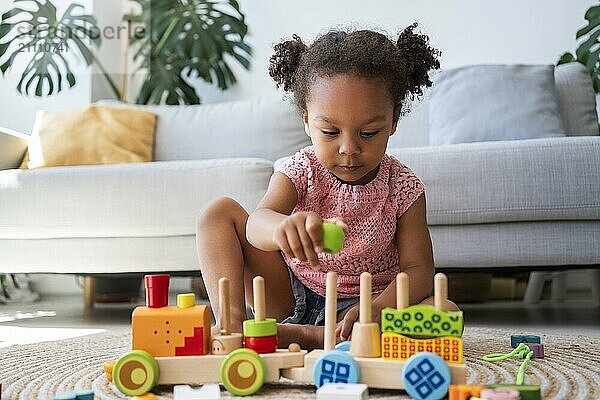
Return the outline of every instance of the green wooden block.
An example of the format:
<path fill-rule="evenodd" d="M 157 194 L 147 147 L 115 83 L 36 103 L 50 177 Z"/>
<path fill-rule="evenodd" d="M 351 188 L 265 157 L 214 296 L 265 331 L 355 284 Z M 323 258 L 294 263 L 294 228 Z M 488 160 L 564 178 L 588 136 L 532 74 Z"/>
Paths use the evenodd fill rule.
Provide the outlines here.
<path fill-rule="evenodd" d="M 265 318 L 265 320 L 259 321 L 252 319 L 243 321 L 243 332 L 245 337 L 260 337 L 273 336 L 277 334 L 277 324 L 275 319 L 271 318 Z"/>
<path fill-rule="evenodd" d="M 541 395 L 540 386 L 534 385 L 523 385 L 501 384 L 494 384 L 490 385 L 486 385 L 487 387 L 492 388 L 505 388 L 517 390 L 519 392 L 521 400 L 541 400 Z"/>
<path fill-rule="evenodd" d="M 382 332 L 392 332 L 407 335 L 418 335 L 436 337 L 448 336 L 461 337 L 463 330 L 463 311 L 438 311 L 434 306 L 428 305 L 414 305 L 401 310 L 393 308 L 386 308 L 382 309 L 381 328 Z"/>

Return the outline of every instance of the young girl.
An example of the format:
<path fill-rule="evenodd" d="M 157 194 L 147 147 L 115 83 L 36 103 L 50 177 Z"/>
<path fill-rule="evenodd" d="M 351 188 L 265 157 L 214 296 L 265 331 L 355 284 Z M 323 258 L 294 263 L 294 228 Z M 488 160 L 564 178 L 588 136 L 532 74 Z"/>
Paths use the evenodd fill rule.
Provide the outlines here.
<path fill-rule="evenodd" d="M 331 31 L 321 36 L 309 47 L 297 36 L 275 45 L 268 72 L 278 85 L 291 94 L 303 118 L 306 133 L 311 139 L 312 145 L 301 150 L 279 167 L 271 178 L 268 189 L 258 206 L 250 215 L 233 199 L 221 198 L 210 205 L 198 219 L 197 242 L 200 265 L 213 310 L 219 318 L 218 281 L 222 276 L 231 279 L 232 331 L 241 332 L 247 304 L 252 304 L 252 278 L 258 274 L 265 278 L 267 315 L 282 322 L 278 327 L 278 345 L 285 348 L 289 342 L 297 342 L 308 349 L 322 346 L 324 317 L 326 272 L 332 270 L 338 272 L 338 339 L 345 340 L 350 336 L 353 324 L 358 318 L 359 275 L 366 270 L 373 275 L 373 317 L 378 320 L 382 308 L 395 305 L 395 276 L 401 270 L 410 276 L 410 304 L 431 303 L 434 267 L 431 241 L 427 225 L 424 186 L 408 167 L 385 153 L 389 137 L 395 132 L 398 119 L 404 110 L 406 98 L 423 95 L 422 88 L 431 86 L 427 71 L 439 68 L 439 52 L 428 45 L 428 37 L 413 32 L 417 25 L 413 24 L 403 31 L 395 43 L 383 34 L 367 30 L 349 32 Z M 346 230 L 346 242 L 340 254 L 327 254 L 322 252 L 322 225 L 324 221 L 334 222 Z M 220 331 L 218 319 L 212 333 Z"/>

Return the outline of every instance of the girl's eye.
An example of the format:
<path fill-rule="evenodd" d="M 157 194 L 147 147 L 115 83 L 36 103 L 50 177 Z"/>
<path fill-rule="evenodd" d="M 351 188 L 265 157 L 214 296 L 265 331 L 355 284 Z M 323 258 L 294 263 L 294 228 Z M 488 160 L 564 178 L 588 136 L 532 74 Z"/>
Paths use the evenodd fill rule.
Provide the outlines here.
<path fill-rule="evenodd" d="M 321 132 L 325 135 L 330 136 L 334 136 L 338 134 L 340 132 L 336 131 L 331 131 L 321 130 Z"/>
<path fill-rule="evenodd" d="M 361 134 L 362 136 L 369 137 L 375 136 L 379 131 L 378 129 L 377 131 L 363 132 L 365 131 L 361 132 Z"/>

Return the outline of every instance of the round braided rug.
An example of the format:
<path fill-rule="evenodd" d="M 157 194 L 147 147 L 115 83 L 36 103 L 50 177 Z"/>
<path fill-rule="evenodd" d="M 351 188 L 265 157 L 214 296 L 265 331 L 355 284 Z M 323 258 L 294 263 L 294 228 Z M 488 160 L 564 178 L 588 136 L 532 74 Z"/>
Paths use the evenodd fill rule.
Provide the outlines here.
<path fill-rule="evenodd" d="M 105 377 L 101 366 L 105 360 L 118 358 L 129 350 L 131 340 L 130 334 L 103 336 L 98 335 L 53 342 L 46 342 L 32 345 L 16 346 L 0 349 L 0 382 L 3 386 L 2 399 L 52 399 L 56 393 L 61 393 L 76 389 L 94 389 L 97 399 L 125 398 Z M 527 368 L 525 383 L 541 385 L 543 399 L 600 399 L 600 339 L 584 336 L 569 336 L 543 335 L 542 340 L 545 347 L 545 358 L 540 360 L 532 359 Z M 496 363 L 485 362 L 480 358 L 487 353 L 510 353 L 510 332 L 498 329 L 466 328 L 464 335 L 464 351 L 467 367 L 467 384 L 514 383 L 521 360 L 512 359 Z M 282 381 L 281 383 L 265 385 L 257 395 L 248 398 L 314 399 L 315 387 Z M 385 399 L 408 399 L 404 392 L 370 389 L 370 398 Z M 153 391 L 163 399 L 172 399 L 172 386 L 159 386 Z M 222 390 L 222 398 L 235 398 L 230 394 Z M 532 332 L 517 332 L 527 334 Z"/>

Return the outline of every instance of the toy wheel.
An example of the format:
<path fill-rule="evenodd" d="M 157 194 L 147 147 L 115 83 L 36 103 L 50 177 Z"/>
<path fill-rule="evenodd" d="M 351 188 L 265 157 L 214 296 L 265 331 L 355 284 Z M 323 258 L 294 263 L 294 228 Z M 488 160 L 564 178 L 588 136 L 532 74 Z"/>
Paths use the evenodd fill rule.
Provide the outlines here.
<path fill-rule="evenodd" d="M 120 358 L 115 364 L 112 373 L 114 385 L 124 394 L 130 396 L 136 396 L 144 394 L 150 391 L 156 384 L 159 378 L 159 368 L 157 363 L 153 357 L 147 352 L 142 350 L 133 350 Z"/>
<path fill-rule="evenodd" d="M 332 350 L 325 353 L 318 359 L 313 368 L 313 378 L 315 386 L 318 388 L 322 386 L 326 383 L 358 383 L 360 379 L 360 369 L 358 364 L 348 352 L 339 350 Z"/>
<path fill-rule="evenodd" d="M 436 354 L 429 352 L 419 352 L 410 357 L 404 365 L 402 373 L 402 380 L 406 391 L 414 400 L 427 400 L 440 399 L 444 398 L 448 390 L 451 379 L 450 371 L 443 359 Z"/>
<path fill-rule="evenodd" d="M 255 351 L 243 348 L 245 349 L 238 349 L 230 353 L 225 359 L 221 365 L 220 373 L 221 381 L 226 389 L 231 393 L 238 396 L 245 396 L 253 394 L 261 388 L 264 382 L 265 376 L 265 367 L 263 361 Z"/>

